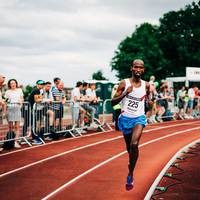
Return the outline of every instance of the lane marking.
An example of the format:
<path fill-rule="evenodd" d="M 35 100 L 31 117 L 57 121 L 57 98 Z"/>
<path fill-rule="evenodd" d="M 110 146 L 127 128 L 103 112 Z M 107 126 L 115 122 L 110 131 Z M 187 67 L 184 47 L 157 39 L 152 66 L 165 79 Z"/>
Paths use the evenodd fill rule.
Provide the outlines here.
<path fill-rule="evenodd" d="M 108 139 L 93 143 L 80 147 L 63 152 L 46 158 L 42 159 L 32 163 L 26 165 L 15 169 L 13 170 L 11 170 L 2 174 L 0 174 L 0 178 L 2 178 L 4 176 L 9 175 L 16 172 L 23 170 L 29 167 L 35 166 L 36 165 L 50 160 L 67 154 L 80 150 L 90 147 L 100 144 L 108 142 L 119 139 L 120 139 L 124 136 L 118 136 L 116 137 L 110 138 Z M 149 130 L 144 131 L 144 132 L 148 132 L 162 129 L 168 128 L 168 126 L 166 126 L 162 127 L 164 128 L 160 127 Z M 185 123 L 183 124 L 187 124 L 189 123 Z"/>
<path fill-rule="evenodd" d="M 92 133 L 87 135 L 83 135 L 79 137 L 73 138 L 68 138 L 57 141 L 53 141 L 49 143 L 46 143 L 42 145 L 28 147 L 23 149 L 16 150 L 11 152 L 3 153 L 5 154 L 0 154 L 0 157 L 7 155 L 8 155 L 20 152 L 25 151 L 31 150 L 35 148 L 38 148 L 50 145 L 59 143 L 64 142 L 70 140 L 78 139 L 92 136 L 99 135 L 103 133 L 108 133 L 113 131 L 115 130 L 109 130 L 105 132 L 101 131 L 103 132 Z"/>
<path fill-rule="evenodd" d="M 122 138 L 122 136 L 118 136 L 118 137 L 111 138 L 104 140 L 94 143 L 90 144 L 77 148 L 73 149 L 57 154 L 35 162 L 29 164 L 22 167 L 17 168 L 13 170 L 6 172 L 2 174 L 0 174 L 0 178 L 2 178 L 4 176 L 9 175 L 11 174 L 27 168 L 44 162 L 67 154 L 80 150 L 100 144 L 116 140 Z"/>
<path fill-rule="evenodd" d="M 71 138 L 64 139 L 57 141 L 53 141 L 49 143 L 46 143 L 42 145 L 29 147 L 22 149 L 17 150 L 15 151 L 9 152 L 2 154 L 0 154 L 0 157 L 16 153 L 24 151 L 33 150 L 31 149 L 46 147 L 46 146 L 55 144 L 68 141 L 71 140 L 79 139 L 83 138 L 88 137 L 99 135 L 105 133 L 109 133 L 113 131 L 114 133 L 114 130 L 110 130 L 105 132 L 92 133 L 87 135 L 79 136 L 81 137 Z M 157 130 L 168 128 L 169 126 L 170 125 L 165 125 L 167 126 L 159 126 L 159 127 L 146 130 L 143 131 L 143 133 L 152 131 Z M 170 127 L 175 127 L 185 125 L 189 125 L 194 124 L 200 121 L 196 121 L 194 122 L 189 122 L 183 123 L 172 125 L 171 124 Z M 162 125 L 160 124 L 154 124 L 157 125 Z M 150 125 L 152 125 L 151 123 Z"/>
<path fill-rule="evenodd" d="M 153 183 L 150 187 L 148 191 L 145 196 L 144 200 L 148 200 L 151 199 L 152 196 L 154 192 L 156 187 L 159 183 L 163 177 L 166 172 L 175 161 L 176 159 L 177 161 L 177 157 L 179 157 L 182 153 L 183 155 L 183 151 L 186 151 L 189 147 L 193 146 L 197 143 L 200 142 L 200 139 L 198 139 L 192 142 L 193 143 L 188 144 L 183 147 L 178 151 L 174 154 L 174 155 L 163 168 L 162 170 L 156 178 Z"/>
<path fill-rule="evenodd" d="M 46 200 L 50 198 L 65 188 L 81 178 L 86 175 L 92 172 L 98 168 L 117 158 L 128 152 L 126 151 L 124 151 L 120 153 L 100 163 L 92 168 L 91 168 L 78 176 L 77 176 L 66 183 L 60 187 L 58 188 L 54 191 L 43 198 L 42 199 L 42 200 Z M 147 145 L 159 141 L 157 140 L 162 140 L 169 137 L 180 134 L 191 131 L 200 129 L 200 125 L 199 127 L 188 129 L 187 129 L 183 131 L 178 131 L 171 134 L 169 134 L 165 136 L 158 138 L 152 140 L 144 143 L 138 146 L 140 147 L 140 148 Z"/>

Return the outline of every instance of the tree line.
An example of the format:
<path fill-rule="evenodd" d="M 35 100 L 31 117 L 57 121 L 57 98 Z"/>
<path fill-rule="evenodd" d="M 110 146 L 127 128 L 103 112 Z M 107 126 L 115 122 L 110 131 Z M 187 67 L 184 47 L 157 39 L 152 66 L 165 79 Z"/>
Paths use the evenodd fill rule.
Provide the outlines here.
<path fill-rule="evenodd" d="M 178 11 L 171 11 L 163 15 L 159 20 L 159 25 L 153 25 L 149 23 L 144 23 L 137 27 L 131 36 L 127 36 L 118 46 L 111 61 L 111 66 L 112 70 L 116 71 L 116 76 L 120 79 L 130 76 L 130 67 L 134 58 L 139 58 L 144 60 L 146 69 L 146 72 L 143 78 L 148 80 L 151 75 L 155 75 L 158 81 L 172 76 L 185 76 L 185 66 L 196 67 L 200 67 L 200 1 L 197 2 L 193 2 Z"/>

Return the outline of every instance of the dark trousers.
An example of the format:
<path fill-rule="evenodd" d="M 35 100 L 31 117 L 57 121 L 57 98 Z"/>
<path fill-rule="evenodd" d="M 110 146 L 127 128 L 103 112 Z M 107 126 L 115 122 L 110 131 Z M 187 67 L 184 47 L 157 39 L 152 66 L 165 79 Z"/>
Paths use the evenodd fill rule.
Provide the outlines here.
<path fill-rule="evenodd" d="M 119 116 L 121 113 L 121 109 L 115 109 L 117 110 L 113 110 L 113 116 L 115 123 L 115 130 L 119 130 L 118 124 L 118 120 Z"/>

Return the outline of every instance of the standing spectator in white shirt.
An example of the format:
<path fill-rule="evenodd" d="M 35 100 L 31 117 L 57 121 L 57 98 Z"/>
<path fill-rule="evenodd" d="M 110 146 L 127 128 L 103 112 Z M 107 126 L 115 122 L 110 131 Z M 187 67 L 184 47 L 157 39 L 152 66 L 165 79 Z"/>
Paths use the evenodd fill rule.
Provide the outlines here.
<path fill-rule="evenodd" d="M 188 94 L 189 98 L 188 105 L 188 117 L 192 119 L 193 118 L 192 113 L 194 105 L 194 101 L 195 95 L 194 84 L 190 89 L 189 87 Z"/>
<path fill-rule="evenodd" d="M 78 127 L 79 114 L 80 112 L 80 123 L 81 125 L 84 121 L 84 116 L 86 113 L 86 111 L 80 106 L 81 96 L 81 91 L 83 87 L 83 83 L 79 81 L 76 83 L 76 87 L 72 90 L 71 97 L 72 105 L 71 103 L 72 119 L 72 124 L 74 129 L 77 125 Z"/>
<path fill-rule="evenodd" d="M 14 131 L 16 135 L 15 147 L 18 148 L 20 148 L 21 147 L 17 140 L 18 140 L 20 136 L 19 127 L 20 129 L 21 113 L 21 105 L 23 102 L 23 93 L 21 88 L 18 88 L 18 82 L 14 79 L 10 79 L 8 82 L 8 89 L 5 93 L 5 97 L 7 102 L 8 102 L 8 115 L 9 131 Z"/>

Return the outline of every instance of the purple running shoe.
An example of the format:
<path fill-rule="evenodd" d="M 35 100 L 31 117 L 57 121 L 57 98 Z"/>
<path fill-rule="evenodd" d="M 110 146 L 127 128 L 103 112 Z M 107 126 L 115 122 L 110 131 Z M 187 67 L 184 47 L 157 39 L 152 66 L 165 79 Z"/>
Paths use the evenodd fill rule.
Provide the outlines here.
<path fill-rule="evenodd" d="M 128 191 L 133 189 L 133 177 L 130 175 L 128 175 L 127 177 L 126 188 L 127 192 Z"/>

